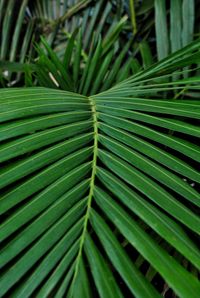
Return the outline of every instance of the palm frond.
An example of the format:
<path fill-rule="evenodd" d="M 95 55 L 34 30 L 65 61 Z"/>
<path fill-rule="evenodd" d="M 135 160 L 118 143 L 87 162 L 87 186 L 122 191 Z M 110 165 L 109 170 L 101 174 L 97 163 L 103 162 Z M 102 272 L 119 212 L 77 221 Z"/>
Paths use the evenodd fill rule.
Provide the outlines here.
<path fill-rule="evenodd" d="M 75 37 L 77 34 L 76 30 L 70 39 L 64 55 L 64 59 L 60 59 L 54 51 L 50 47 L 45 39 L 41 38 L 42 47 L 37 44 L 37 50 L 39 57 L 36 63 L 33 71 L 35 70 L 35 76 L 40 86 L 62 89 L 68 91 L 75 91 L 85 95 L 91 95 L 104 90 L 129 77 L 134 72 L 131 68 L 134 58 L 129 57 L 128 61 L 124 61 L 128 50 L 131 44 L 131 40 L 127 43 L 117 59 L 115 61 L 115 54 L 120 53 L 115 51 L 115 42 L 116 34 L 113 35 L 114 39 L 108 43 L 104 37 L 104 39 L 98 38 L 95 34 L 94 36 L 88 56 L 86 58 L 83 51 L 82 29 L 78 34 L 77 42 L 76 42 Z M 97 74 L 95 78 L 93 74 Z M 120 68 L 120 73 L 117 72 Z"/>
<path fill-rule="evenodd" d="M 200 153 L 198 143 L 200 132 L 198 123 L 194 120 L 200 118 L 199 100 L 175 99 L 170 91 L 180 87 L 195 90 L 199 89 L 199 77 L 184 79 L 182 67 L 198 61 L 199 40 L 195 42 L 165 59 L 109 89 L 94 95 L 99 88 L 98 83 L 107 65 L 107 59 L 95 81 L 95 69 L 103 47 L 101 40 L 95 45 L 95 54 L 90 58 L 92 62 L 87 64 L 81 89 L 85 95 L 71 92 L 46 88 L 0 89 L 1 124 L 0 131 L 0 160 L 1 164 L 0 179 L 1 195 L 0 206 L 2 221 L 0 236 L 2 248 L 0 258 L 2 273 L 0 279 L 0 295 L 47 297 L 51 295 L 57 297 L 125 297 L 127 292 L 129 296 L 144 297 L 160 297 L 152 282 L 155 275 L 159 275 L 163 281 L 163 287 L 167 285 L 180 297 L 199 297 L 200 288 L 197 273 L 200 268 L 200 254 L 197 237 L 200 233 L 199 209 L 200 205 L 198 188 L 196 186 L 200 181 L 200 175 L 197 171 Z M 177 68 L 180 69 L 180 79 L 163 81 L 164 77 L 171 78 Z M 57 66 L 59 76 L 63 73 L 56 56 L 52 55 L 51 59 Z M 80 62 L 72 69 L 75 79 Z M 55 77 L 58 82 L 67 83 L 62 77 Z M 147 272 L 140 268 L 147 263 Z M 43 41 L 45 48 L 49 51 L 48 45 Z"/>
<path fill-rule="evenodd" d="M 184 46 L 188 44 L 193 40 L 194 28 L 194 23 L 195 1 L 191 0 L 192 1 L 182 0 L 171 0 L 169 9 L 170 25 L 169 30 L 168 28 L 167 13 L 168 15 L 167 1 L 163 0 L 159 1 L 155 0 L 155 24 L 156 34 L 157 44 L 156 42 L 157 48 L 158 60 L 165 58 L 168 54 L 178 50 Z"/>
<path fill-rule="evenodd" d="M 81 48 L 79 43 L 79 50 L 87 57 L 93 38 L 93 32 L 104 37 L 104 54 L 110 50 L 114 43 L 119 47 L 118 37 L 123 27 L 127 17 L 123 15 L 124 12 L 113 14 L 113 7 L 111 2 L 102 0 L 98 1 L 85 0 L 81 1 L 71 1 L 67 0 L 63 1 L 51 0 L 33 1 L 23 0 L 16 3 L 11 0 L 8 1 L 0 0 L 0 7 L 1 12 L 0 19 L 0 23 L 2 30 L 0 37 L 0 61 L 1 81 L 3 86 L 13 86 L 18 84 L 23 77 L 22 74 L 25 71 L 20 71 L 13 68 L 12 62 L 21 65 L 27 62 L 32 62 L 36 57 L 36 52 L 33 44 L 39 41 L 41 35 L 45 37 L 50 47 L 54 49 L 60 59 L 63 59 L 65 52 L 66 45 L 73 35 L 74 31 L 81 27 L 82 29 Z M 26 77 L 27 73 L 25 72 L 25 80 L 29 80 L 30 76 Z M 79 68 L 75 67 L 77 72 Z M 28 81 L 28 85 L 32 84 Z"/>
<path fill-rule="evenodd" d="M 0 24 L 2 29 L 0 39 L 0 71 L 2 72 L 2 76 L 5 81 L 5 84 L 12 85 L 16 84 L 20 78 L 20 71 L 17 75 L 13 73 L 17 71 L 15 70 L 13 71 L 11 66 L 12 62 L 17 62 L 21 64 L 30 61 L 30 54 L 32 50 L 32 46 L 31 42 L 33 41 L 34 37 L 35 24 L 35 20 L 29 18 L 27 14 L 27 9 L 28 1 L 26 0 L 21 1 L 21 3 L 16 3 L 16 1 L 7 1 L 1 0 L 0 3 L 1 16 L 0 17 Z M 8 61 L 10 63 L 4 63 Z"/>

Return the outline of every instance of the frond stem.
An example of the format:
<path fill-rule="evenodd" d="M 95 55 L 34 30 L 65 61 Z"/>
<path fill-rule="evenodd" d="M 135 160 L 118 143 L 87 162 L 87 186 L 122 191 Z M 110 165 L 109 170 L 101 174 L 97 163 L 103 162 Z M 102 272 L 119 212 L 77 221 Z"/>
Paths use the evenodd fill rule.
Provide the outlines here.
<path fill-rule="evenodd" d="M 92 171 L 90 185 L 90 191 L 89 191 L 87 207 L 86 213 L 84 219 L 83 231 L 81 235 L 80 241 L 80 245 L 76 261 L 74 276 L 72 282 L 71 290 L 72 290 L 70 297 L 72 296 L 73 292 L 73 287 L 78 273 L 80 260 L 82 253 L 84 242 L 88 224 L 90 211 L 91 207 L 94 190 L 95 182 L 96 171 L 98 147 L 98 134 L 97 117 L 96 106 L 93 99 L 89 96 L 89 101 L 91 105 L 92 115 L 93 119 L 94 137 L 94 145 L 93 154 L 92 167 Z"/>

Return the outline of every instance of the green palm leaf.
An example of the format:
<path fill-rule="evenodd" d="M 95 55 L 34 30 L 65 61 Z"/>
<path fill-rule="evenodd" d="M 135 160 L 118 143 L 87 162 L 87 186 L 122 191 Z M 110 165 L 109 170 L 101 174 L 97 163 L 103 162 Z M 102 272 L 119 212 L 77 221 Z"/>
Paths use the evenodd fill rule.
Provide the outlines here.
<path fill-rule="evenodd" d="M 106 91 L 95 95 L 88 96 L 66 91 L 43 88 L 0 89 L 0 114 L 0 160 L 1 164 L 0 177 L 1 196 L 0 203 L 2 222 L 0 231 L 1 249 L 0 263 L 2 271 L 0 279 L 0 294 L 15 297 L 50 297 L 124 297 L 128 296 L 143 297 L 160 297 L 152 281 L 156 274 L 180 297 L 199 297 L 200 284 L 193 272 L 200 269 L 200 252 L 197 246 L 196 236 L 200 234 L 200 219 L 198 215 L 200 203 L 196 185 L 200 180 L 200 176 L 197 169 L 199 158 L 199 148 L 197 144 L 200 130 L 195 120 L 200 118 L 199 104 L 197 100 L 177 99 L 170 99 L 170 91 L 179 88 L 198 89 L 199 77 L 170 82 L 162 79 L 173 76 L 177 67 L 181 67 L 184 59 L 190 64 L 192 54 L 197 54 L 199 43 L 198 41 L 166 59 Z M 94 70 L 91 63 L 87 70 L 82 87 L 85 94 L 90 92 Z M 145 261 L 148 266 L 148 272 L 144 272 L 141 268 Z M 162 90 L 169 99 L 161 99 Z M 94 91 L 98 89 L 98 82 L 95 81 Z M 73 71 L 77 80 L 77 69 Z M 187 268 L 183 265 L 185 261 L 189 264 Z"/>

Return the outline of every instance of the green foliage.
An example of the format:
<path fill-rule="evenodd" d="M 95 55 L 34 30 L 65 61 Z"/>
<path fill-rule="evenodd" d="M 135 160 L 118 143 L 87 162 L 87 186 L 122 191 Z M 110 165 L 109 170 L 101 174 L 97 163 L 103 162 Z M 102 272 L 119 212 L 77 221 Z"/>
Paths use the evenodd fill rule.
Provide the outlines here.
<path fill-rule="evenodd" d="M 43 48 L 40 46 L 37 47 L 38 57 L 35 67 L 35 71 L 33 74 L 36 78 L 39 85 L 42 86 L 62 89 L 68 91 L 78 92 L 85 95 L 91 95 L 101 91 L 105 90 L 133 74 L 132 64 L 135 60 L 130 57 L 127 62 L 125 59 L 127 52 L 130 47 L 130 41 L 126 44 L 123 51 L 119 52 L 119 50 L 115 53 L 115 49 L 113 47 L 114 42 L 118 34 L 113 37 L 113 42 L 111 43 L 106 40 L 108 39 L 99 40 L 94 36 L 88 57 L 85 57 L 82 51 L 82 35 L 80 30 L 77 39 L 77 43 L 74 42 L 76 33 L 69 39 L 63 59 L 61 60 L 49 46 L 45 39 L 41 40 Z M 119 57 L 115 60 L 116 55 L 119 53 Z"/>
<path fill-rule="evenodd" d="M 75 297 L 94 297 L 97 293 L 101 297 L 124 297 L 126 290 L 138 297 L 156 297 L 160 295 L 151 282 L 156 274 L 160 274 L 167 284 L 180 297 L 199 297 L 200 285 L 193 272 L 200 267 L 200 254 L 195 238 L 190 236 L 200 234 L 200 221 L 197 210 L 200 205 L 198 191 L 188 182 L 199 183 L 200 176 L 195 168 L 199 155 L 199 148 L 190 137 L 199 138 L 199 127 L 191 122 L 200 116 L 199 104 L 197 100 L 180 99 L 176 100 L 168 96 L 171 91 L 186 87 L 194 92 L 199 89 L 199 77 L 170 82 L 176 69 L 195 63 L 200 43 L 197 41 L 169 57 L 107 90 L 94 95 L 91 89 L 98 85 L 98 73 L 94 81 L 95 67 L 104 47 L 100 39 L 93 51 L 90 64 L 86 65 L 83 71 L 82 92 L 90 96 L 70 92 L 45 88 L 0 89 L 1 121 L 0 136 L 2 143 L 0 147 L 1 176 L 0 185 L 2 190 L 0 209 L 4 220 L 0 232 L 2 245 L 1 264 L 3 271 L 0 281 L 1 287 L 1 296 L 11 291 L 14 297 L 27 297 L 33 294 L 39 297 L 45 297 L 49 295 Z M 58 59 L 44 40 L 41 40 L 51 60 L 38 48 L 40 55 L 57 81 L 67 89 L 70 82 Z M 80 65 L 75 58 L 72 76 L 75 83 L 80 70 Z M 75 55 L 81 56 L 78 40 Z M 139 270 L 147 262 L 148 271 L 144 272 Z M 108 51 L 104 61 L 109 60 L 110 52 Z M 54 68 L 58 70 L 59 77 L 55 77 Z M 169 99 L 161 100 L 163 92 Z M 120 284 L 119 280 L 123 280 L 123 289 Z M 162 82 L 167 76 L 168 82 Z M 194 160 L 194 166 L 189 160 Z M 186 268 L 182 265 L 188 263 Z M 177 75 L 181 76 L 181 70 Z"/>
<path fill-rule="evenodd" d="M 96 32 L 97 36 L 101 34 L 104 38 L 108 48 L 112 45 L 121 31 L 126 20 L 125 11 L 115 7 L 115 14 L 112 10 L 112 1 L 98 0 L 99 1 L 85 0 L 80 1 L 62 0 L 43 0 L 29 1 L 27 0 L 11 1 L 0 0 L 0 25 L 2 29 L 2 33 L 0 37 L 0 71 L 2 71 L 1 77 L 3 78 L 2 85 L 7 86 L 12 86 L 21 83 L 21 73 L 18 72 L 18 67 L 13 68 L 10 62 L 17 62 L 23 68 L 22 64 L 26 62 L 33 62 L 36 57 L 36 52 L 33 45 L 40 40 L 41 35 L 45 37 L 50 47 L 54 49 L 58 56 L 62 58 L 64 54 L 66 46 L 66 42 L 70 39 L 74 31 L 81 27 L 83 36 L 82 49 L 87 57 L 93 36 L 93 32 Z M 17 72 L 17 76 L 13 73 Z"/>
<path fill-rule="evenodd" d="M 174 296 L 198 298 L 200 291 L 199 273 L 200 265 L 199 237 L 200 233 L 199 169 L 200 153 L 198 142 L 200 134 L 199 78 L 197 70 L 200 60 L 199 51 L 200 43 L 198 39 L 190 43 L 195 21 L 192 13 L 194 1 L 171 1 L 168 7 L 164 1 L 72 1 L 21 1 L 16 12 L 10 9 L 18 7 L 13 1 L 0 1 L 0 22 L 3 26 L 0 43 L 1 69 L 0 82 L 2 86 L 20 85 L 20 88 L 0 88 L 0 213 L 1 217 L 0 240 L 1 245 L 0 262 L 0 297 L 84 297 L 164 297 L 170 290 Z M 154 63 L 156 54 L 149 37 L 154 25 L 154 9 L 159 62 Z M 30 30 L 27 25 L 27 17 L 34 21 Z M 17 21 L 13 28 L 12 21 L 15 13 Z M 26 49 L 19 47 L 20 43 L 26 45 Z M 176 18 L 178 27 L 173 28 Z M 181 26 L 184 17 L 187 21 Z M 167 42 L 165 48 L 162 42 Z"/>

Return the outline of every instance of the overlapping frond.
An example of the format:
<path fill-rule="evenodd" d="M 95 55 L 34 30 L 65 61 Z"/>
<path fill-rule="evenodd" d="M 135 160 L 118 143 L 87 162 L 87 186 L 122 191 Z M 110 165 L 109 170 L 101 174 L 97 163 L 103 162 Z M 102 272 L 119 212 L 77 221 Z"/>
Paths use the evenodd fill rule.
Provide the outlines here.
<path fill-rule="evenodd" d="M 22 68 L 23 63 L 30 61 L 30 57 L 33 49 L 34 32 L 36 28 L 36 24 L 35 19 L 30 19 L 27 13 L 28 0 L 16 1 L 9 0 L 11 1 L 0 0 L 0 24 L 1 28 L 0 41 L 0 83 L 4 86 L 10 86 L 14 85 L 19 81 L 20 75 Z M 14 62 L 18 63 L 17 68 Z M 14 74 L 14 72 L 18 72 L 18 75 Z"/>
<path fill-rule="evenodd" d="M 67 44 L 71 44 L 71 39 L 73 39 L 78 28 L 82 28 L 82 35 L 83 41 L 81 45 L 81 53 L 87 58 L 93 37 L 94 30 L 98 36 L 102 35 L 104 38 L 104 44 L 106 52 L 114 42 L 118 43 L 117 39 L 127 18 L 122 10 L 115 14 L 112 11 L 113 7 L 110 1 L 90 1 L 92 0 L 74 1 L 67 0 L 61 1 L 54 0 L 48 1 L 44 0 L 30 1 L 26 0 L 20 1 L 11 1 L 0 0 L 0 25 L 2 29 L 0 36 L 0 82 L 3 87 L 11 86 L 15 86 L 23 81 L 24 75 L 22 76 L 25 72 L 25 82 L 26 86 L 30 86 L 30 78 L 32 70 L 29 63 L 36 59 L 35 43 L 40 41 L 40 36 L 45 36 L 51 48 L 55 50 L 59 57 L 63 58 Z M 75 40 L 75 46 L 79 41 Z M 119 10 L 115 6 L 115 11 Z M 79 64 L 77 59 L 76 65 Z M 80 47 L 79 42 L 78 52 Z M 73 56 L 73 61 L 76 59 Z"/>

